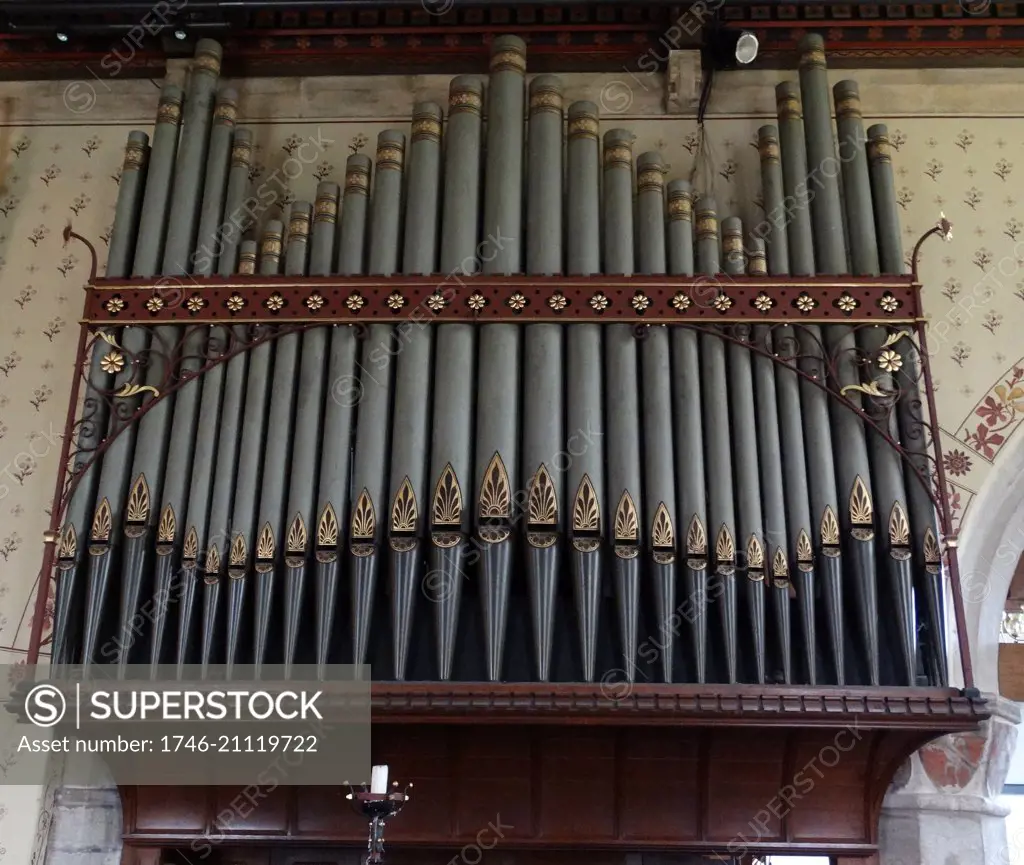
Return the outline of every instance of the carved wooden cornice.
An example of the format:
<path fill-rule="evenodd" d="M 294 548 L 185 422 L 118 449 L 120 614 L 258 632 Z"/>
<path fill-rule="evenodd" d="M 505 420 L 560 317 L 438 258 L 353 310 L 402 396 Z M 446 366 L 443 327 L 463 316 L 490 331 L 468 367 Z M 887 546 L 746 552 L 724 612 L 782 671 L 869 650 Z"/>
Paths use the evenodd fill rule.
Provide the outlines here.
<path fill-rule="evenodd" d="M 714 725 L 761 727 L 810 725 L 843 728 L 854 724 L 865 729 L 970 730 L 990 715 L 984 699 L 945 688 L 844 688 L 735 685 L 628 685 L 625 681 L 591 685 L 573 685 L 437 683 L 373 683 L 372 706 L 374 723 L 384 723 L 577 724 L 585 717 L 588 723 L 618 726 L 652 725 L 696 727 Z"/>

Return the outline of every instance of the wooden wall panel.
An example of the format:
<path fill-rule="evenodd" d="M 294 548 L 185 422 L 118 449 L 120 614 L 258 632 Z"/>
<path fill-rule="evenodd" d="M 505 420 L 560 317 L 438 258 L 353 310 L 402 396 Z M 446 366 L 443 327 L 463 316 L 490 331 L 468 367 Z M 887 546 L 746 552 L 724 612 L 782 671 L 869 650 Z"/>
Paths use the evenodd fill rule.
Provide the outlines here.
<path fill-rule="evenodd" d="M 227 837 L 238 835 L 278 835 L 287 834 L 290 792 L 292 788 L 280 786 L 267 792 L 256 787 L 221 786 L 214 789 L 213 818 L 211 824 L 220 835 Z"/>
<path fill-rule="evenodd" d="M 540 766 L 537 789 L 538 839 L 581 843 L 587 837 L 598 843 L 616 838 L 617 824 L 615 730 L 566 727 L 552 731 L 538 741 Z"/>
<path fill-rule="evenodd" d="M 899 762 L 928 737 L 919 730 L 870 730 L 802 794 L 783 801 L 797 774 L 834 742 L 837 729 L 776 727 L 753 730 L 725 725 L 713 728 L 546 726 L 396 725 L 374 730 L 373 759 L 390 764 L 392 780 L 414 783 L 410 802 L 386 827 L 387 848 L 398 856 L 420 848 L 449 854 L 495 842 L 501 858 L 518 851 L 618 849 L 624 851 L 712 852 L 730 844 L 752 850 L 813 849 L 845 854 L 871 852 L 880 798 Z M 145 788 L 125 788 L 125 840 L 131 845 L 162 845 L 187 848 L 192 838 L 214 838 L 218 847 L 256 843 L 291 846 L 340 844 L 366 847 L 366 820 L 353 812 L 344 787 L 279 788 L 254 803 L 243 788 Z M 282 865 L 332 865 L 311 861 Z"/>
<path fill-rule="evenodd" d="M 866 823 L 866 807 L 850 808 L 851 797 L 861 795 L 871 779 L 868 769 L 871 762 L 874 737 L 871 732 L 850 729 L 837 731 L 803 731 L 803 735 L 794 737 L 793 755 L 785 789 L 781 791 L 788 803 L 786 807 L 791 839 L 810 842 L 828 838 L 854 840 L 865 837 L 870 831 Z"/>
<path fill-rule="evenodd" d="M 185 834 L 200 833 L 205 829 L 209 807 L 207 795 L 197 795 L 197 788 L 156 786 L 134 787 L 134 830 L 145 833 L 181 833 Z M 199 788 L 199 793 L 205 793 L 205 789 Z"/>
<path fill-rule="evenodd" d="M 365 833 L 365 822 L 361 815 L 356 814 L 350 803 L 345 797 L 349 791 L 347 787 L 306 787 L 296 788 L 292 796 L 293 828 L 294 834 L 299 836 L 328 837 L 333 833 L 341 833 L 346 837 L 359 837 L 359 833 Z"/>
<path fill-rule="evenodd" d="M 644 736 L 623 736 L 620 741 L 620 836 L 624 839 L 663 839 L 668 843 L 678 843 L 701 838 L 701 790 L 702 786 L 700 750 L 701 734 L 697 731 L 669 729 L 649 729 Z"/>
<path fill-rule="evenodd" d="M 766 807 L 777 794 L 783 778 L 783 768 L 787 734 L 785 730 L 765 730 L 755 736 L 741 730 L 727 729 L 716 733 L 712 739 L 708 760 L 707 790 L 709 821 L 706 831 L 709 838 L 726 842 L 741 837 L 767 841 L 781 840 L 784 836 L 781 819 Z"/>
<path fill-rule="evenodd" d="M 455 774 L 461 781 L 456 788 L 455 815 L 457 822 L 456 837 L 476 840 L 478 836 L 487 839 L 479 843 L 490 843 L 499 832 L 502 837 L 534 837 L 537 833 L 534 809 L 536 754 L 533 732 L 525 728 L 514 728 L 503 731 L 502 736 L 495 736 L 493 730 L 469 728 L 462 731 L 456 740 Z"/>

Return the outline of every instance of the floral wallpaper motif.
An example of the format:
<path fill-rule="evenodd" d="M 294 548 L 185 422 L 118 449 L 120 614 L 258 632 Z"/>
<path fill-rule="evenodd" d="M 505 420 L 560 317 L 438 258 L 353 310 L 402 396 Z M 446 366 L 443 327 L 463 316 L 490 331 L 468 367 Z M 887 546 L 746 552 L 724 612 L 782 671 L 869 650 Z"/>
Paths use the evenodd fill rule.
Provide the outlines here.
<path fill-rule="evenodd" d="M 62 231 L 68 221 L 97 245 L 101 269 L 109 240 L 128 126 L 37 125 L 0 130 L 0 455 L 0 662 L 23 660 L 32 623 L 32 606 L 70 386 L 81 299 L 78 291 L 89 275 L 88 253 L 79 245 L 63 248 Z M 955 225 L 953 243 L 929 242 L 921 264 L 945 455 L 944 469 L 958 524 L 1024 420 L 1024 364 L 1019 336 L 1024 315 L 1024 203 L 1018 181 L 1024 173 L 1024 118 L 981 119 L 947 117 L 865 118 L 889 124 L 905 251 L 945 213 Z M 606 127 L 631 126 L 636 135 L 634 153 L 660 149 L 672 177 L 686 177 L 699 156 L 698 186 L 715 193 L 721 216 L 740 215 L 749 227 L 763 219 L 758 154 L 752 143 L 758 127 L 772 118 L 710 118 L 704 149 L 694 121 L 687 119 L 606 120 Z M 254 125 L 255 144 L 251 178 L 254 185 L 273 180 L 280 189 L 273 205 L 260 215 L 261 222 L 278 215 L 276 210 L 297 199 L 311 200 L 320 179 L 342 180 L 346 156 L 355 151 L 372 154 L 378 133 L 396 123 L 333 120 Z M 0 788 L 0 864 L 29 865 L 41 854 L 52 796 L 40 789 L 33 794 Z M 298 177 L 282 178 L 281 165 L 303 142 L 320 134 L 323 149 Z M 32 839 L 11 825 L 40 827 Z"/>

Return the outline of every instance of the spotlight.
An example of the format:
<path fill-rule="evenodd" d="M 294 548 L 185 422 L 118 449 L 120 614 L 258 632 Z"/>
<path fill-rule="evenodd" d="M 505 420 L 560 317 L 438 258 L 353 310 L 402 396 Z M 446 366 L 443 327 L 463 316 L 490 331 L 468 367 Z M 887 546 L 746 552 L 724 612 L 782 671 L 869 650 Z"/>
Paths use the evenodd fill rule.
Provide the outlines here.
<path fill-rule="evenodd" d="M 173 34 L 176 40 L 183 41 L 187 38 L 187 34 L 185 30 L 180 29 L 176 29 Z"/>
<path fill-rule="evenodd" d="M 754 34 L 748 31 L 743 31 L 740 35 L 736 44 L 735 55 L 737 62 L 744 65 L 751 63 L 757 56 L 759 48 L 759 44 L 758 40 Z"/>
<path fill-rule="evenodd" d="M 57 32 L 56 37 L 59 42 L 66 43 L 69 41 L 69 37 L 67 33 L 63 32 Z"/>

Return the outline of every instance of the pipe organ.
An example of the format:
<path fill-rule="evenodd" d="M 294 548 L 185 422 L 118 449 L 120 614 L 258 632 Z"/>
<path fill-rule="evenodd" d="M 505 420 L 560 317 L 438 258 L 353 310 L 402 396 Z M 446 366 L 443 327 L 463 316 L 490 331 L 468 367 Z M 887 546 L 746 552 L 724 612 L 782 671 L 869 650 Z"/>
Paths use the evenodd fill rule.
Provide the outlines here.
<path fill-rule="evenodd" d="M 94 334 L 76 440 L 73 482 L 57 544 L 55 663 L 97 665 L 368 663 L 382 680 L 945 686 L 942 574 L 914 324 L 919 315 L 913 281 L 906 277 L 886 128 L 864 125 L 856 82 L 842 81 L 829 94 L 823 42 L 811 35 L 801 45 L 798 79 L 777 86 L 778 122 L 757 132 L 765 219 L 755 227 L 720 211 L 712 192 L 669 177 L 659 152 L 635 153 L 630 130 L 607 127 L 593 101 L 566 102 L 557 76 L 527 77 L 527 44 L 512 35 L 494 39 L 488 77 L 454 77 L 447 108 L 418 102 L 408 127 L 380 133 L 374 159 L 352 154 L 341 177 L 318 184 L 315 201 L 294 201 L 257 227 L 244 221 L 254 136 L 237 123 L 237 93 L 218 84 L 220 47 L 201 39 L 186 92 L 164 86 L 153 133 L 129 133 L 106 274 L 90 290 L 86 317 Z"/>

